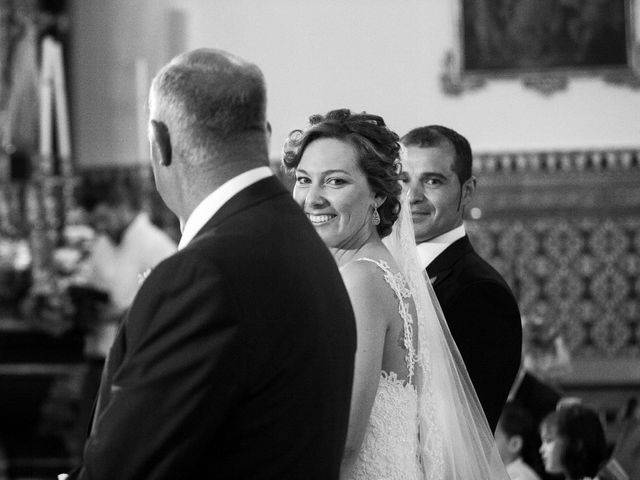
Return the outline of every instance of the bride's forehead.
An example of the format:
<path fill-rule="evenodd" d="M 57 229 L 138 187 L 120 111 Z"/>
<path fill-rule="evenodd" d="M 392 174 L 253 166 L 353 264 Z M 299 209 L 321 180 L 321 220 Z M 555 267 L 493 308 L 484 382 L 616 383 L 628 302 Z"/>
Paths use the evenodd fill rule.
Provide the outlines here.
<path fill-rule="evenodd" d="M 340 169 L 353 173 L 363 173 L 360 166 L 357 151 L 350 143 L 342 140 L 331 138 L 323 138 L 312 141 L 306 148 L 301 158 L 298 168 L 308 171 L 311 170 L 320 172 L 323 171 Z"/>

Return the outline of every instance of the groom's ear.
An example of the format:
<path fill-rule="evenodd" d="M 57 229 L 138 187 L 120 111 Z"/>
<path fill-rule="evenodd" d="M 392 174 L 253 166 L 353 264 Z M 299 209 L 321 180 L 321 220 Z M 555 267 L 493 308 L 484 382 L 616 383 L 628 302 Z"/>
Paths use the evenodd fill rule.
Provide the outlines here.
<path fill-rule="evenodd" d="M 464 207 L 470 203 L 474 195 L 476 188 L 476 177 L 472 176 L 466 180 L 461 187 L 461 207 Z"/>
<path fill-rule="evenodd" d="M 170 135 L 167 125 L 163 122 L 155 120 L 150 120 L 152 139 L 151 137 L 152 148 L 157 154 L 159 156 L 158 161 L 161 166 L 170 166 L 172 162 L 172 151 Z"/>

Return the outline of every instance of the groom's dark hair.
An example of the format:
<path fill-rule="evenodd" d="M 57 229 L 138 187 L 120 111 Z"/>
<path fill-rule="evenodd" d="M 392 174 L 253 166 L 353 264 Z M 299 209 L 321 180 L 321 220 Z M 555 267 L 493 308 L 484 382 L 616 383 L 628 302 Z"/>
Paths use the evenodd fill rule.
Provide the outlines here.
<path fill-rule="evenodd" d="M 439 125 L 430 125 L 413 129 L 403 136 L 400 141 L 406 147 L 415 146 L 420 148 L 437 147 L 448 141 L 453 147 L 455 151 L 455 157 L 453 169 L 457 176 L 461 185 L 472 176 L 472 152 L 470 144 L 466 138 L 452 129 Z"/>

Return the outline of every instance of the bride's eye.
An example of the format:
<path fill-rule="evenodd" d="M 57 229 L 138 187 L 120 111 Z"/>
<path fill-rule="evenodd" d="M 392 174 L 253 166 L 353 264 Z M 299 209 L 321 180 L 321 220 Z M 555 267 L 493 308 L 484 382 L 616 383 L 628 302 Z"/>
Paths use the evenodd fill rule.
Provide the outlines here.
<path fill-rule="evenodd" d="M 296 183 L 300 185 L 310 184 L 310 180 L 308 177 L 302 176 L 296 176 Z"/>
<path fill-rule="evenodd" d="M 332 178 L 327 179 L 325 183 L 328 185 L 333 186 L 341 186 L 347 183 L 345 179 L 339 178 L 332 177 Z"/>

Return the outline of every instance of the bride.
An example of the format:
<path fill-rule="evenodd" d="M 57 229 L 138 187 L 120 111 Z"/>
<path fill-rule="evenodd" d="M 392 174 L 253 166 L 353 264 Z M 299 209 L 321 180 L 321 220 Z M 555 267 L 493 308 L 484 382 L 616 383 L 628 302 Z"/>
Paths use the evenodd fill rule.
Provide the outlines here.
<path fill-rule="evenodd" d="M 338 263 L 355 312 L 358 335 L 349 425 L 340 479 L 393 480 L 453 479 L 468 480 L 508 479 L 466 370 L 449 332 L 432 289 L 419 265 L 409 209 L 398 180 L 402 169 L 399 137 L 387 127 L 381 117 L 342 109 L 311 117 L 308 128 L 291 132 L 284 146 L 283 164 L 295 177 L 294 198 L 303 209 Z"/>

